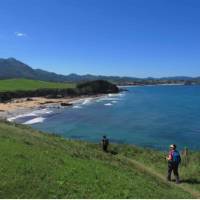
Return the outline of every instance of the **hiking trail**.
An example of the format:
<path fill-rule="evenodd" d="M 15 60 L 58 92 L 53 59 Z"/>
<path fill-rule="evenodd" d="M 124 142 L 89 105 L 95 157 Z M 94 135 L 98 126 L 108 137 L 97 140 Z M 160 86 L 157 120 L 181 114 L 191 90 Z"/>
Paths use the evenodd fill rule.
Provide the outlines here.
<path fill-rule="evenodd" d="M 143 164 L 133 159 L 131 159 L 121 155 L 117 155 L 119 156 L 115 157 L 124 162 L 128 162 L 132 164 L 135 167 L 142 172 L 145 172 L 151 175 L 152 176 L 156 177 L 163 181 L 169 185 L 181 188 L 183 190 L 186 192 L 190 193 L 192 196 L 198 199 L 200 199 L 200 192 L 187 186 L 187 185 L 172 183 L 174 182 L 168 182 L 166 181 L 166 177 L 159 173 L 154 170 L 154 169 L 147 167 Z"/>

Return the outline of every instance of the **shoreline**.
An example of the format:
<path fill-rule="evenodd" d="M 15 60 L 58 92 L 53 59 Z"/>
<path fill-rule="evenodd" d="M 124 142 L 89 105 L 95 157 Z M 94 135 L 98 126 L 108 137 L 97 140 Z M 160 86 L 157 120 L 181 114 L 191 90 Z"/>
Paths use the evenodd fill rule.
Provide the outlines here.
<path fill-rule="evenodd" d="M 36 97 L 30 98 L 20 98 L 14 99 L 10 102 L 6 103 L 0 103 L 0 119 L 3 120 L 8 120 L 8 118 L 11 118 L 19 115 L 23 115 L 28 113 L 34 110 L 40 109 L 53 108 L 61 108 L 70 107 L 74 104 L 82 100 L 85 100 L 89 98 L 92 99 L 100 98 L 109 95 L 107 94 L 99 94 L 95 95 L 84 95 L 76 97 L 55 98 Z"/>
<path fill-rule="evenodd" d="M 182 83 L 176 83 L 178 84 L 172 83 L 174 84 L 147 84 L 141 85 L 143 84 L 133 85 L 135 84 L 131 85 L 118 85 L 119 88 L 123 88 L 124 86 L 124 88 L 129 87 L 137 87 L 152 86 L 184 86 L 184 84 Z"/>

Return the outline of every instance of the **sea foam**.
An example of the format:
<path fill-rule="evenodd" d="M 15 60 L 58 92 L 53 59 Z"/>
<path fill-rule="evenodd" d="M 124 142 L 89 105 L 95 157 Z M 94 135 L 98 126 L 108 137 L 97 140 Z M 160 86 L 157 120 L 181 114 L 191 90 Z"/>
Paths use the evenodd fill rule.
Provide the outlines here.
<path fill-rule="evenodd" d="M 29 117 L 33 116 L 37 116 L 37 115 L 33 113 L 29 113 L 27 114 L 23 114 L 15 116 L 16 117 L 11 117 L 7 119 L 10 123 L 11 122 L 19 118 Z"/>
<path fill-rule="evenodd" d="M 8 118 L 7 120 L 11 122 L 15 121 L 16 119 L 30 117 L 34 117 L 41 116 L 47 114 L 53 113 L 54 112 L 46 108 L 45 109 L 41 109 L 33 111 L 29 113 L 17 115 L 13 117 Z"/>
<path fill-rule="evenodd" d="M 74 105 L 73 108 L 78 109 L 82 108 L 82 107 L 78 105 Z"/>
<path fill-rule="evenodd" d="M 114 104 L 109 103 L 107 103 L 103 105 L 107 106 L 112 106 Z"/>
<path fill-rule="evenodd" d="M 41 123 L 46 119 L 43 117 L 38 117 L 33 119 L 32 119 L 23 123 L 25 125 L 36 124 L 37 123 Z"/>

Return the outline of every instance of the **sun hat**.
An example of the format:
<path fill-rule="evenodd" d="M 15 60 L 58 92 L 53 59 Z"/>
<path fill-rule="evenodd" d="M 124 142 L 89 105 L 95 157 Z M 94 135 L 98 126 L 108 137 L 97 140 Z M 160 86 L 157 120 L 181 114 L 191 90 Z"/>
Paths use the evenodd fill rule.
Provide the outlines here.
<path fill-rule="evenodd" d="M 175 144 L 171 144 L 170 147 L 171 148 L 176 148 L 176 145 Z"/>

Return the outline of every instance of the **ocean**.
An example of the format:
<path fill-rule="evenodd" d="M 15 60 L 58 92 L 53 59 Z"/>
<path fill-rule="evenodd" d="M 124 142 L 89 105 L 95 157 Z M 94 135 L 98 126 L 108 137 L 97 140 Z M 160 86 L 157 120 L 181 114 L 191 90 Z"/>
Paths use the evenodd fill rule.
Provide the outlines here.
<path fill-rule="evenodd" d="M 176 143 L 179 149 L 186 147 L 192 150 L 200 150 L 200 86 L 191 86 L 171 85 L 169 86 L 149 86 L 125 87 L 128 91 L 117 94 L 112 94 L 96 99 L 89 98 L 76 101 L 72 107 L 60 108 L 45 108 L 40 110 L 36 110 L 28 114 L 19 116 L 14 120 L 20 123 L 29 125 L 36 129 L 60 135 L 69 138 L 94 142 L 100 142 L 102 135 L 107 135 L 111 142 L 118 143 L 132 144 L 155 149 L 164 150 L 168 149 L 169 144 Z"/>

